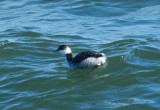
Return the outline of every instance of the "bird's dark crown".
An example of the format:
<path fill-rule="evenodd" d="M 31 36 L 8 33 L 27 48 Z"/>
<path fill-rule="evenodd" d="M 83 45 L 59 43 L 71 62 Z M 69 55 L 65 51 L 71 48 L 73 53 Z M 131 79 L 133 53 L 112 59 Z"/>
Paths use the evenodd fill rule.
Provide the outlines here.
<path fill-rule="evenodd" d="M 56 50 L 65 50 L 67 47 L 67 45 L 59 45 L 58 49 Z"/>

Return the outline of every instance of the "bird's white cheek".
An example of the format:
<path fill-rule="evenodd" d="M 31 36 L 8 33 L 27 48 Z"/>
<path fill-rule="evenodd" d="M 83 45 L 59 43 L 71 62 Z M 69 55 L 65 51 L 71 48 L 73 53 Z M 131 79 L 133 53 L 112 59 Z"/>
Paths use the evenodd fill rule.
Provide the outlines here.
<path fill-rule="evenodd" d="M 71 50 L 68 46 L 66 50 L 65 49 L 66 54 L 70 54 L 71 52 Z"/>

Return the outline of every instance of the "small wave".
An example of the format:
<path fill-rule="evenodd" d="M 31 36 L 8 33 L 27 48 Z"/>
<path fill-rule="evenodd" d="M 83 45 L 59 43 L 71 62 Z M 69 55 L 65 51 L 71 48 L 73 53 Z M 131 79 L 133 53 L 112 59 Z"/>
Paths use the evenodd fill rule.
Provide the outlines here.
<path fill-rule="evenodd" d="M 86 16 L 101 17 L 108 17 L 113 16 L 111 17 L 116 16 L 121 16 L 126 14 L 126 11 L 122 10 L 122 9 L 110 7 L 106 8 L 102 8 L 102 6 L 94 6 L 90 5 L 92 6 L 88 5 L 90 6 L 82 6 L 75 8 L 73 8 L 65 10 L 66 12 L 77 15 L 82 16 Z"/>
<path fill-rule="evenodd" d="M 21 36 L 25 37 L 23 36 L 34 37 L 38 37 L 42 35 L 41 33 L 29 31 L 23 31 L 25 32 L 22 31 L 20 32 L 18 32 L 10 33 L 9 36 L 16 36 L 16 37 L 20 36 L 23 37 Z"/>

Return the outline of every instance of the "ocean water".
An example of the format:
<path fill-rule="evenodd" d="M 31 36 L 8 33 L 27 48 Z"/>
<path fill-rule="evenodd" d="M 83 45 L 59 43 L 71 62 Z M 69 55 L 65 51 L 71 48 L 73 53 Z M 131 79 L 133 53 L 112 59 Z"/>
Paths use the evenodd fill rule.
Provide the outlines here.
<path fill-rule="evenodd" d="M 160 108 L 160 0 L 1 0 L 0 3 L 0 110 L 159 110 Z M 64 57 L 52 52 L 57 48 L 59 44 L 66 44 L 71 47 L 74 55 L 81 51 L 89 50 L 93 50 L 105 53 L 108 59 L 106 65 L 95 70 L 85 69 L 76 70 L 68 68 Z"/>

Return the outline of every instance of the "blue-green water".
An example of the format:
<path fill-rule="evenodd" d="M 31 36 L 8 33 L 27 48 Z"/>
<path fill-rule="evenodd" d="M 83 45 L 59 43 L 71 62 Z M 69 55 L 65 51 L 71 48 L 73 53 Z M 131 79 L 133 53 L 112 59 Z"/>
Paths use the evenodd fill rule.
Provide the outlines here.
<path fill-rule="evenodd" d="M 160 108 L 160 0 L 1 0 L 0 3 L 0 110 L 159 110 Z M 86 50 L 93 50 L 105 53 L 108 58 L 107 66 L 94 70 L 72 70 L 67 67 L 65 60 L 65 58 L 53 52 L 59 44 L 69 44 L 74 54 Z"/>

